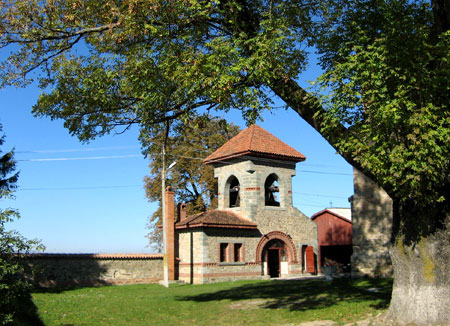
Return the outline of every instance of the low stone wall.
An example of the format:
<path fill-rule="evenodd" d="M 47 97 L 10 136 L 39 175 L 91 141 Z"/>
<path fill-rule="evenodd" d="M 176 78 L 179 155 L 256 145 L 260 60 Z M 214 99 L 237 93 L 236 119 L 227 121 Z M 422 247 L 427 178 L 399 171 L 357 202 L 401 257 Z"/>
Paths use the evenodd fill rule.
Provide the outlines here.
<path fill-rule="evenodd" d="M 41 287 L 89 286 L 98 285 L 128 284 L 145 283 L 155 283 L 163 278 L 163 256 L 159 254 L 30 254 L 25 257 L 25 263 L 36 271 L 29 277 L 36 286 Z"/>

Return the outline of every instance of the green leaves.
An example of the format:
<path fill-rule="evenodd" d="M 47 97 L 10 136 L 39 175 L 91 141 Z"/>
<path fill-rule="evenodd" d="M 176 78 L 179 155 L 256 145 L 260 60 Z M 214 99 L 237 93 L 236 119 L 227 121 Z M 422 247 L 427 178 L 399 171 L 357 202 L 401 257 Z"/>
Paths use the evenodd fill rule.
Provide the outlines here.
<path fill-rule="evenodd" d="M 258 118 L 261 111 L 272 105 L 266 86 L 271 79 L 284 75 L 297 76 L 305 67 L 306 55 L 299 45 L 305 42 L 307 34 L 303 28 L 308 25 L 311 7 L 302 3 L 281 1 L 275 2 L 245 3 L 238 1 L 170 1 L 101 1 L 56 0 L 44 3 L 10 0 L 0 9 L 0 44 L 4 47 L 12 47 L 9 57 L 4 60 L 0 77 L 3 85 L 25 86 L 36 77 L 44 92 L 34 108 L 34 114 L 65 120 L 70 133 L 85 141 L 133 123 L 138 123 L 145 128 L 166 120 L 171 120 L 198 110 L 215 110 L 244 109 L 243 116 L 251 122 Z"/>
<path fill-rule="evenodd" d="M 450 52 L 448 32 L 441 34 L 438 41 L 434 38 L 430 10 L 425 3 L 410 3 L 406 1 L 390 1 L 389 4 L 381 4 L 369 14 L 365 15 L 363 4 L 348 5 L 342 23 L 337 25 L 342 33 L 319 43 L 320 51 L 324 52 L 323 63 L 328 69 L 320 80 L 323 86 L 330 88 L 331 92 L 324 103 L 329 113 L 323 116 L 329 125 L 325 131 L 341 121 L 347 125 L 349 133 L 340 138 L 336 146 L 343 155 L 356 158 L 361 167 L 373 175 L 377 182 L 389 190 L 390 194 L 401 200 L 420 200 L 425 203 L 440 200 L 442 193 L 449 181 L 450 131 L 449 119 L 450 69 L 448 58 Z M 339 37 L 342 45 L 333 47 Z M 375 23 L 371 15 L 378 18 Z"/>

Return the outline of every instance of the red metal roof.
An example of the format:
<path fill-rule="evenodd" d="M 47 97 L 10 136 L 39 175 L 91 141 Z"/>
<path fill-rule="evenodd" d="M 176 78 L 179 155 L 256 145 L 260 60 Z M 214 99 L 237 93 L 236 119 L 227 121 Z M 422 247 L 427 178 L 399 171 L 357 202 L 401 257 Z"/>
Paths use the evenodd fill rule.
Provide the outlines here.
<path fill-rule="evenodd" d="M 311 220 L 314 220 L 320 216 L 326 213 L 328 213 L 342 220 L 351 224 L 352 224 L 352 221 L 349 219 L 343 216 L 336 213 L 329 209 L 324 209 L 320 211 L 311 216 Z"/>
<path fill-rule="evenodd" d="M 213 153 L 204 160 L 205 165 L 241 156 L 249 155 L 287 160 L 297 162 L 304 161 L 306 157 L 264 129 L 257 125 L 253 125 L 242 131 L 236 136 L 230 140 Z"/>
<path fill-rule="evenodd" d="M 257 224 L 238 215 L 231 211 L 225 210 L 212 210 L 191 216 L 190 216 L 183 220 L 177 222 L 174 226 L 178 229 L 184 228 L 203 227 L 211 227 L 232 228 L 257 229 Z"/>

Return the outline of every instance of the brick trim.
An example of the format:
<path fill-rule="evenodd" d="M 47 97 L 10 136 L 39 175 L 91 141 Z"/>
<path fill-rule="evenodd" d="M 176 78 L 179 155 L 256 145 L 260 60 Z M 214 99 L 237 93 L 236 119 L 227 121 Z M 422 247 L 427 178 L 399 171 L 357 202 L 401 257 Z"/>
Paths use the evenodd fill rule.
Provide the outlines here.
<path fill-rule="evenodd" d="M 228 277 L 247 276 L 261 276 L 261 272 L 236 272 L 234 273 L 195 273 L 194 272 L 193 277 L 202 277 L 206 278 L 211 277 Z M 191 277 L 191 273 L 179 273 L 180 278 L 181 277 Z"/>
<path fill-rule="evenodd" d="M 67 253 L 37 253 L 35 254 L 30 254 L 20 255 L 21 258 L 32 259 L 87 259 L 110 260 L 156 260 L 163 259 L 163 254 L 89 254 L 81 253 L 83 254 Z"/>
<path fill-rule="evenodd" d="M 246 191 L 259 191 L 262 189 L 259 187 L 248 187 L 243 189 Z"/>
<path fill-rule="evenodd" d="M 220 263 L 214 262 L 210 262 L 212 263 L 179 263 L 179 266 L 182 267 L 197 266 L 202 267 L 215 266 L 219 266 Z M 255 265 L 259 265 L 261 263 L 255 262 L 240 262 L 240 264 L 235 265 L 237 266 L 241 266 L 246 265 L 251 266 Z M 226 265 L 229 266 L 233 266 L 231 263 L 230 265 Z M 229 262 L 232 263 L 234 262 Z"/>
<path fill-rule="evenodd" d="M 257 246 L 256 251 L 256 258 L 255 256 L 256 262 L 262 263 L 262 253 L 265 246 L 270 240 L 277 239 L 281 240 L 285 243 L 288 254 L 289 259 L 289 263 L 292 264 L 298 263 L 297 260 L 297 254 L 295 245 L 293 242 L 291 237 L 287 234 L 283 232 L 279 231 L 272 231 L 262 236 Z"/>

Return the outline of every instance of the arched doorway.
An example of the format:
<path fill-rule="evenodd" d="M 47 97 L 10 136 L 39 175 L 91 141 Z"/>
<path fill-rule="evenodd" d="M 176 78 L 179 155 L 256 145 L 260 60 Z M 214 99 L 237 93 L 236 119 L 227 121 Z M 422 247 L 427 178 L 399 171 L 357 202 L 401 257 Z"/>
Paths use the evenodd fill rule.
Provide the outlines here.
<path fill-rule="evenodd" d="M 287 266 L 288 258 L 286 248 L 286 244 L 282 240 L 278 239 L 273 239 L 268 242 L 265 246 L 263 250 L 263 260 L 267 269 L 266 272 L 271 277 L 279 277 L 283 274 L 287 274 Z"/>
<path fill-rule="evenodd" d="M 256 261 L 262 264 L 262 275 L 268 275 L 271 277 L 278 277 L 289 273 L 289 264 L 297 263 L 297 255 L 295 246 L 290 236 L 280 231 L 273 231 L 261 237 L 256 249 Z"/>

